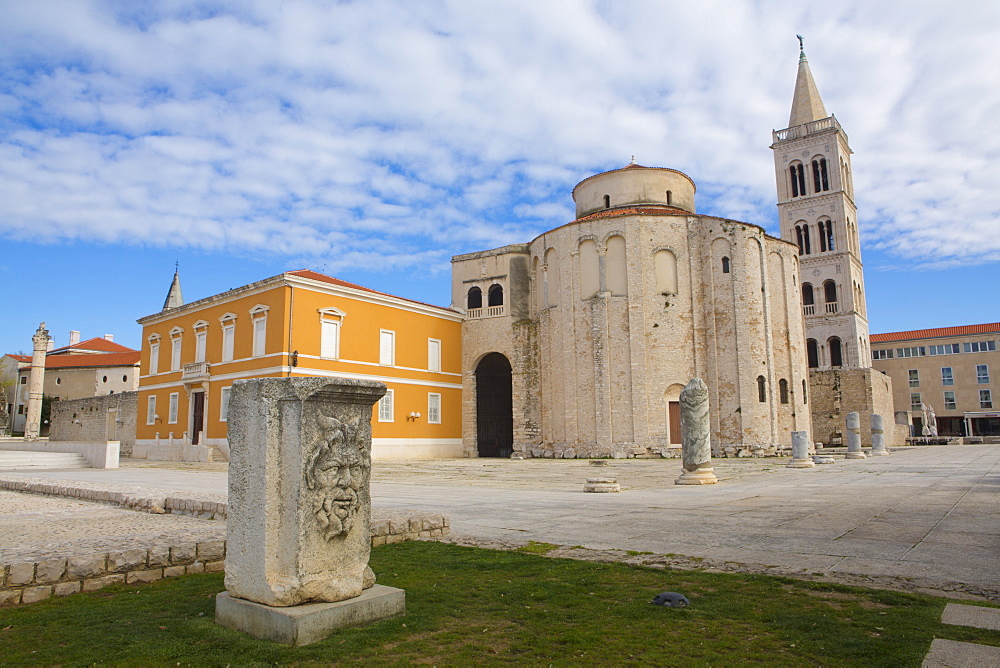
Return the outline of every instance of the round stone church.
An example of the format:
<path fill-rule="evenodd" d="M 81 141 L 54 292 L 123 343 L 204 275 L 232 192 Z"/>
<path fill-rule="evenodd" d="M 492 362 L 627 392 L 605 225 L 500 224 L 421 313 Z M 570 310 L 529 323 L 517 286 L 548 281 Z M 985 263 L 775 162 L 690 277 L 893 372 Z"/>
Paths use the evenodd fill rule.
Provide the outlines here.
<path fill-rule="evenodd" d="M 463 330 L 463 444 L 468 456 L 582 457 L 672 455 L 680 452 L 679 392 L 692 377 L 702 377 L 709 389 L 713 454 L 718 455 L 768 455 L 791 446 L 791 431 L 810 431 L 808 375 L 799 293 L 797 245 L 769 236 L 757 225 L 696 214 L 694 181 L 677 170 L 633 164 L 586 178 L 573 189 L 577 218 L 526 243 L 453 257 L 452 305 L 466 314 Z"/>

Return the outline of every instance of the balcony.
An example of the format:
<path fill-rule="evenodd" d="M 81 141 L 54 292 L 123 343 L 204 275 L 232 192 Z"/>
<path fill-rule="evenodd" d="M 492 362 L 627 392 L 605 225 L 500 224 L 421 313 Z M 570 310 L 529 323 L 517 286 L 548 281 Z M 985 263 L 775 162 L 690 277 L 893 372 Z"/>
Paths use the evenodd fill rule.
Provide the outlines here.
<path fill-rule="evenodd" d="M 803 305 L 803 315 L 815 315 L 815 307 L 814 303 L 809 305 Z"/>
<path fill-rule="evenodd" d="M 776 142 L 804 137 L 831 129 L 843 132 L 843 130 L 834 115 L 830 117 L 785 129 L 781 130 L 773 131 L 773 141 Z M 848 138 L 844 132 L 845 140 Z"/>
<path fill-rule="evenodd" d="M 466 313 L 467 319 L 476 319 L 498 317 L 506 315 L 505 305 L 499 305 L 497 306 L 490 306 L 483 308 L 478 308 L 468 309 Z"/>
<path fill-rule="evenodd" d="M 182 368 L 182 382 L 197 382 L 209 380 L 210 374 L 210 364 L 206 362 L 196 362 L 184 364 Z"/>
<path fill-rule="evenodd" d="M 826 309 L 826 313 L 838 313 L 838 302 L 830 302 L 825 305 Z"/>

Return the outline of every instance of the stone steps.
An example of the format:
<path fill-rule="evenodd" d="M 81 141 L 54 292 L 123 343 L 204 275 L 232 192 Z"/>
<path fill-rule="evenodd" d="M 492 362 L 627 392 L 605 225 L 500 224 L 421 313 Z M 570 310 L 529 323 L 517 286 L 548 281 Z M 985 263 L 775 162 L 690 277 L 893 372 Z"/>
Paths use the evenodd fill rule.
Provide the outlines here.
<path fill-rule="evenodd" d="M 216 462 L 223 462 L 228 461 L 228 459 L 223 451 L 217 445 L 209 446 L 211 450 L 210 457 L 209 461 Z"/>
<path fill-rule="evenodd" d="M 70 469 L 89 468 L 88 462 L 81 454 L 73 453 L 18 451 L 0 451 L 0 469 L 44 468 L 57 469 Z"/>

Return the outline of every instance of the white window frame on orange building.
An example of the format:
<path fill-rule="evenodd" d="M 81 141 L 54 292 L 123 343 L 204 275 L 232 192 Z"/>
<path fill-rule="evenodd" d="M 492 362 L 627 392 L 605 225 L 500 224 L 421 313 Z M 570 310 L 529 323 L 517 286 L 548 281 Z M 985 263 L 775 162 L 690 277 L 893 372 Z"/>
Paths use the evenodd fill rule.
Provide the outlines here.
<path fill-rule="evenodd" d="M 178 371 L 181 369 L 182 359 L 181 361 L 182 354 L 183 328 L 176 326 L 169 331 L 171 342 L 171 352 L 170 371 Z"/>
<path fill-rule="evenodd" d="M 222 327 L 222 343 L 221 362 L 227 362 L 233 361 L 234 357 L 235 341 L 235 329 L 237 316 L 235 313 L 227 312 L 219 318 L 220 323 Z"/>
<path fill-rule="evenodd" d="M 258 304 L 249 310 L 252 324 L 252 357 L 263 357 L 266 353 L 267 321 L 267 315 L 270 307 L 263 304 Z"/>
<path fill-rule="evenodd" d="M 320 359 L 340 359 L 340 348 L 341 328 L 347 313 L 334 307 L 318 309 L 321 330 Z"/>

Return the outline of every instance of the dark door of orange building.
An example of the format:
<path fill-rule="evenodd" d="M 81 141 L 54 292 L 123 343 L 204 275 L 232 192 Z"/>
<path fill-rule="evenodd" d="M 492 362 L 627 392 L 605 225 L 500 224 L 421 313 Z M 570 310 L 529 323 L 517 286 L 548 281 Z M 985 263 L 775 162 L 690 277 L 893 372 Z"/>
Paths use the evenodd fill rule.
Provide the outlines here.
<path fill-rule="evenodd" d="M 193 404 L 192 423 L 191 427 L 192 431 L 192 438 L 191 442 L 196 445 L 200 443 L 200 437 L 203 427 L 204 418 L 205 392 L 196 392 L 192 394 Z"/>

